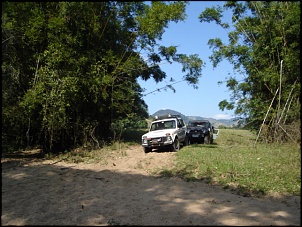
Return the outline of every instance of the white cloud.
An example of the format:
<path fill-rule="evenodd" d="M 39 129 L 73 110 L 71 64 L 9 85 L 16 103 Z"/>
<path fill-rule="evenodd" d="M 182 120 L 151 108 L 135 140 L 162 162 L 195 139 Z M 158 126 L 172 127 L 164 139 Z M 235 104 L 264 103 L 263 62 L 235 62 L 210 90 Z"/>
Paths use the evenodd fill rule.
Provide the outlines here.
<path fill-rule="evenodd" d="M 213 118 L 218 120 L 219 119 L 231 119 L 232 117 L 230 115 L 226 114 L 218 114 L 213 117 Z"/>

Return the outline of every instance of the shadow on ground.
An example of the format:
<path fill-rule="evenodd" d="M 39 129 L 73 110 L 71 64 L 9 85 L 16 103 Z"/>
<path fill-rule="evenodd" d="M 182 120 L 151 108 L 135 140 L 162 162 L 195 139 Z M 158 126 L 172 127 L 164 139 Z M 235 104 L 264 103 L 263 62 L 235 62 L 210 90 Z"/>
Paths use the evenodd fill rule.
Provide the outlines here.
<path fill-rule="evenodd" d="M 28 165 L 28 161 L 22 162 L 16 161 L 2 163 L 2 204 L 1 225 L 120 225 L 235 225 L 239 226 L 246 225 L 300 225 L 300 202 L 281 200 L 277 201 L 243 197 L 224 191 L 220 188 L 197 182 L 185 182 L 177 178 L 157 178 L 157 177 L 105 169 L 95 171 L 91 170 L 77 169 L 75 165 L 64 166 L 47 164 Z"/>

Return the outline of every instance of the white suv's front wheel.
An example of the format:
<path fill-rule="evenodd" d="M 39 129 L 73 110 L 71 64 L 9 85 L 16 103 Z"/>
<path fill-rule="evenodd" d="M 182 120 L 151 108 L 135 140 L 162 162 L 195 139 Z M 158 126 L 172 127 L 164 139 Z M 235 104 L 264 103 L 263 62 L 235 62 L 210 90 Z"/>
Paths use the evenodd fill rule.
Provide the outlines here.
<path fill-rule="evenodd" d="M 144 152 L 147 153 L 151 152 L 152 150 L 152 148 L 146 147 L 144 147 Z"/>
<path fill-rule="evenodd" d="M 175 138 L 174 143 L 172 145 L 172 151 L 175 152 L 179 151 L 180 147 L 180 143 L 178 139 L 179 138 Z"/>

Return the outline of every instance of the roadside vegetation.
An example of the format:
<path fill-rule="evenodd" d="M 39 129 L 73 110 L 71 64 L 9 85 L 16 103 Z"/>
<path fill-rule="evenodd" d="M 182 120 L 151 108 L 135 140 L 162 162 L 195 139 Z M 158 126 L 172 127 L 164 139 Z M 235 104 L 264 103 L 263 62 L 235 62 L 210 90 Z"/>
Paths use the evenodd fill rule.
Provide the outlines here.
<path fill-rule="evenodd" d="M 39 147 L 46 153 L 70 152 L 79 147 L 101 148 L 104 141 L 118 141 L 124 127 L 137 126 L 149 116 L 148 105 L 144 100 L 145 96 L 161 90 L 177 91 L 172 85 L 181 81 L 185 82 L 194 89 L 198 88 L 199 79 L 203 76 L 204 60 L 198 57 L 198 42 L 195 54 L 180 53 L 174 43 L 169 46 L 159 45 L 162 37 L 171 24 L 186 21 L 188 2 L 181 1 L 169 2 L 155 1 L 149 2 L 134 2 L 109 1 L 99 2 L 2 2 L 2 152 L 10 152 Z M 217 104 L 221 110 L 233 110 L 240 122 L 251 129 L 264 131 L 263 135 L 268 135 L 266 140 L 271 143 L 281 140 L 296 141 L 293 137 L 300 128 L 294 127 L 300 120 L 301 105 L 300 62 L 300 18 L 301 12 L 300 1 L 249 1 L 245 2 L 226 1 L 222 8 L 218 5 L 201 11 L 197 19 L 202 23 L 216 24 L 225 30 L 228 36 L 227 43 L 215 34 L 207 41 L 212 53 L 209 57 L 214 69 L 223 61 L 229 62 L 233 67 L 233 72 L 225 72 L 228 76 L 220 79 L 219 84 L 225 84 L 231 94 Z M 138 83 L 138 79 L 166 82 L 166 86 L 147 93 Z M 172 77 L 164 72 L 160 66 L 167 63 L 179 64 L 183 68 Z M 224 17 L 225 13 L 232 15 L 232 22 L 228 23 Z"/>
<path fill-rule="evenodd" d="M 193 144 L 182 148 L 176 155 L 176 166 L 172 169 L 159 170 L 160 174 L 164 177 L 180 177 L 188 181 L 203 181 L 210 184 L 218 184 L 222 186 L 226 189 L 231 189 L 242 195 L 246 196 L 281 195 L 300 195 L 301 183 L 301 150 L 299 145 L 287 143 L 283 144 L 272 143 L 272 144 L 255 142 L 257 135 L 248 130 L 240 129 L 220 129 L 219 135 L 212 145 L 198 144 Z"/>
<path fill-rule="evenodd" d="M 52 153 L 52 152 L 45 154 L 43 158 L 55 161 L 53 162 L 63 161 L 71 163 L 107 163 L 108 158 L 116 156 L 122 157 L 129 155 L 124 151 L 128 148 L 135 145 L 141 145 L 141 135 L 147 132 L 147 129 L 127 129 L 117 136 L 117 139 L 106 141 L 104 140 L 99 142 L 99 148 L 96 150 L 93 144 L 76 148 L 70 151 L 66 151 L 57 153 Z"/>
<path fill-rule="evenodd" d="M 225 189 L 229 189 L 240 195 L 247 196 L 266 196 L 279 195 L 288 196 L 301 194 L 301 151 L 300 146 L 295 143 L 272 143 L 256 142 L 257 134 L 245 129 L 235 129 L 228 128 L 224 129 L 220 129 L 219 135 L 213 144 L 192 144 L 181 148 L 179 152 L 175 153 L 175 164 L 173 168 L 155 169 L 153 173 L 158 174 L 162 177 L 178 177 L 186 181 L 198 181 L 207 183 L 213 185 L 220 185 Z M 127 130 L 124 134 L 123 139 L 112 143 L 104 144 L 101 149 L 91 150 L 83 148 L 79 148 L 72 151 L 53 155 L 49 154 L 44 158 L 49 158 L 55 161 L 62 160 L 72 163 L 106 163 L 108 158 L 116 156 L 122 157 L 128 155 L 125 150 L 134 145 L 140 145 L 140 136 L 146 131 L 143 129 L 139 130 Z"/>

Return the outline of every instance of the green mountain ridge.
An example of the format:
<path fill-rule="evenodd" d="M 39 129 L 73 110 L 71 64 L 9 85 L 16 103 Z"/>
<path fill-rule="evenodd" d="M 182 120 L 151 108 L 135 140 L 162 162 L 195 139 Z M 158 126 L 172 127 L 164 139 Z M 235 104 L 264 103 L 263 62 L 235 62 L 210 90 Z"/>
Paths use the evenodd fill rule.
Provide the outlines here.
<path fill-rule="evenodd" d="M 214 127 L 218 128 L 219 126 L 232 127 L 236 125 L 237 123 L 237 122 L 236 118 L 226 119 L 219 119 L 209 118 L 197 116 L 187 116 L 177 111 L 169 109 L 162 109 L 157 111 L 151 115 L 152 117 L 166 115 L 170 114 L 175 115 L 179 115 L 182 117 L 186 124 L 190 121 L 188 120 L 209 120 L 212 124 Z"/>

